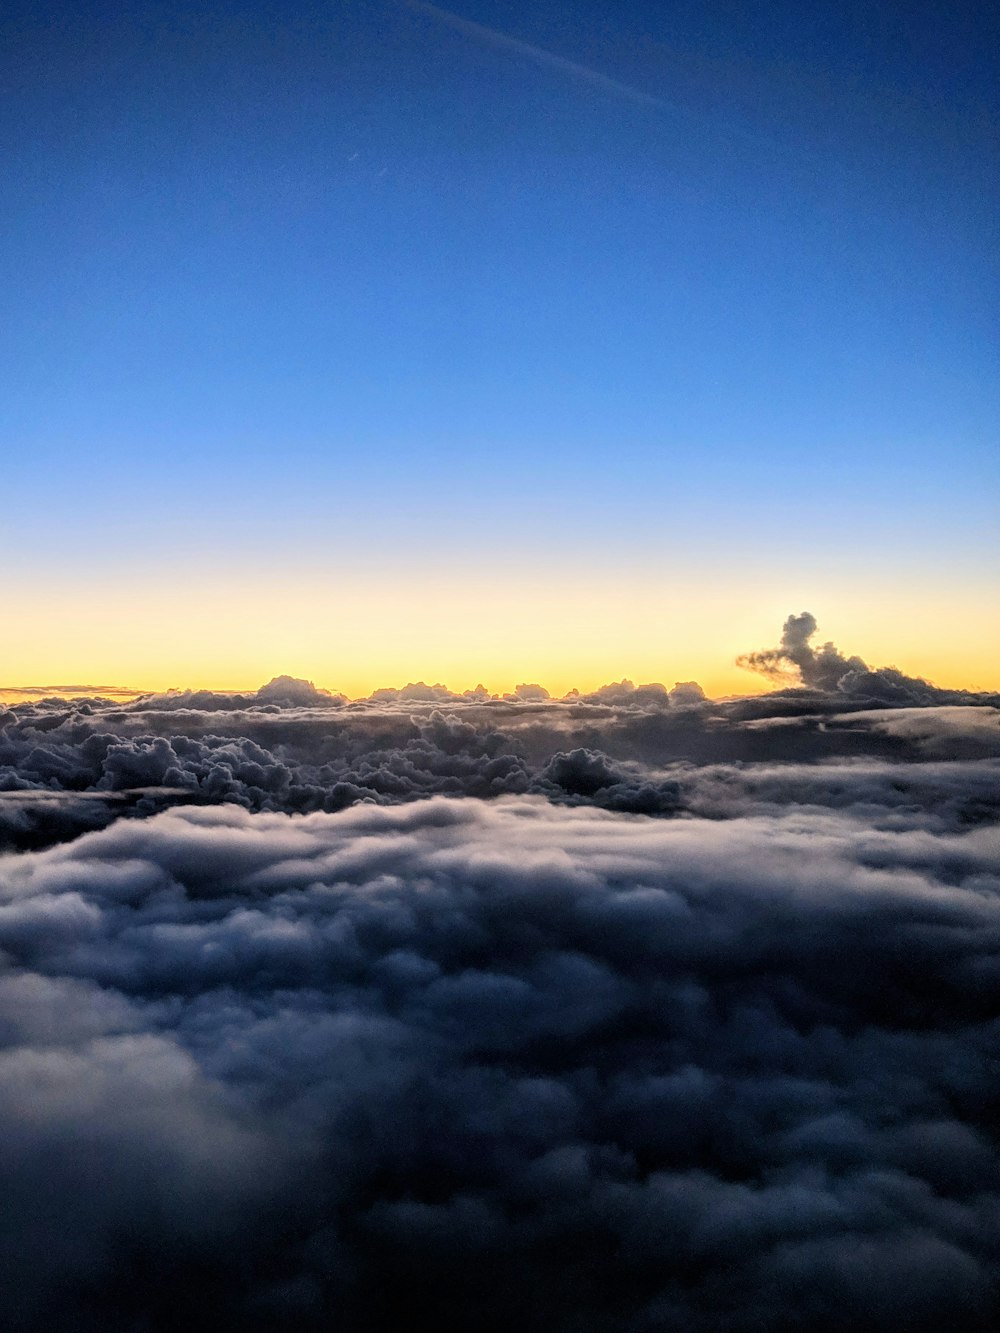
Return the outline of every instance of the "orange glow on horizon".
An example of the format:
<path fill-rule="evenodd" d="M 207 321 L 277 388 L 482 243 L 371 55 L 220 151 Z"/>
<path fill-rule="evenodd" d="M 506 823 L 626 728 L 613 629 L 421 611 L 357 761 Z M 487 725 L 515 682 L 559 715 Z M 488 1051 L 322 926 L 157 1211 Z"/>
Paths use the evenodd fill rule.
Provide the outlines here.
<path fill-rule="evenodd" d="M 585 693 L 626 676 L 636 684 L 696 680 L 711 697 L 765 692 L 775 685 L 734 665 L 739 653 L 777 644 L 785 615 L 808 608 L 819 618 L 818 643 L 831 638 L 845 654 L 856 653 L 875 666 L 890 665 L 946 688 L 1000 689 L 1000 620 L 984 621 L 982 589 L 971 588 L 929 608 L 928 590 L 895 590 L 888 616 L 882 599 L 860 604 L 835 587 L 767 590 L 742 587 L 679 589 L 652 580 L 471 577 L 421 580 L 384 576 L 346 584 L 273 577 L 251 588 L 218 581 L 119 580 L 79 589 L 18 587 L 5 590 L 7 636 L 0 680 L 2 687 L 65 684 L 128 686 L 140 691 L 186 688 L 252 692 L 277 674 L 289 674 L 354 699 L 419 680 L 461 692 L 482 683 L 491 694 L 509 692 L 520 682 L 540 683 L 556 698 L 575 688 Z"/>

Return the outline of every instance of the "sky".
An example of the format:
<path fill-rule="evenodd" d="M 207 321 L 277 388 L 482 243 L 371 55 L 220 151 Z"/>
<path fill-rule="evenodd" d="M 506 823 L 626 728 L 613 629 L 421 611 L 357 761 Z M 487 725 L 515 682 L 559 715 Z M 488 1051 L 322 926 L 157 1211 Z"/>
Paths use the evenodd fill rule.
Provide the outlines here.
<path fill-rule="evenodd" d="M 826 634 L 865 657 L 950 686 L 1000 687 L 998 560 L 997 17 L 984 5 L 534 3 L 470 0 L 455 11 L 403 0 L 315 4 L 13 4 L 0 17 L 3 87 L 0 279 L 1 685 L 86 680 L 143 686 L 255 687 L 282 670 L 352 694 L 420 678 L 499 690 L 536 678 L 557 692 L 616 679 L 699 679 L 711 693 L 761 688 L 732 663 L 790 613 L 812 608 Z"/>
<path fill-rule="evenodd" d="M 984 4 L 855 0 L 445 0 L 8 0 L 0 9 L 0 1172 L 4 1326 L 20 1333 L 189 1333 L 377 1333 L 420 1325 L 445 1333 L 716 1333 L 929 1333 L 1000 1329 L 1000 1024 L 1000 448 L 998 116 L 1000 11 Z"/>

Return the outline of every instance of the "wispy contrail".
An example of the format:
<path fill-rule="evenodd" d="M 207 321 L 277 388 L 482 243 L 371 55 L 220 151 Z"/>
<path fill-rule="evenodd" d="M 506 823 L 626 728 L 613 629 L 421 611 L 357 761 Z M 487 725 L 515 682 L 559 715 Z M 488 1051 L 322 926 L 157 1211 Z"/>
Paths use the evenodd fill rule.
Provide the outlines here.
<path fill-rule="evenodd" d="M 603 91 L 637 104 L 652 107 L 661 107 L 665 105 L 662 99 L 620 82 L 590 68 L 489 27 L 464 18 L 448 10 L 422 0 L 395 0 L 403 7 L 446 25 L 475 41 L 506 51 L 589 84 Z"/>

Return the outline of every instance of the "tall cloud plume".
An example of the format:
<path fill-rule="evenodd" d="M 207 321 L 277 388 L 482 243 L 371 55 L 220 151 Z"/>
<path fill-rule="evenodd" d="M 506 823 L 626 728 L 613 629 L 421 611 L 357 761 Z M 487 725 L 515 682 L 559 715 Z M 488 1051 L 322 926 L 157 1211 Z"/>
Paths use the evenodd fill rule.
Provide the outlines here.
<path fill-rule="evenodd" d="M 872 668 L 858 656 L 844 656 L 830 640 L 816 647 L 811 643 L 817 631 L 817 621 L 810 612 L 788 616 L 784 624 L 779 647 L 747 653 L 738 659 L 739 665 L 779 682 L 799 682 L 807 688 L 859 697 L 866 697 L 888 703 L 911 704 L 939 702 L 962 695 L 966 692 L 939 690 L 921 678 L 908 676 L 894 667 Z"/>

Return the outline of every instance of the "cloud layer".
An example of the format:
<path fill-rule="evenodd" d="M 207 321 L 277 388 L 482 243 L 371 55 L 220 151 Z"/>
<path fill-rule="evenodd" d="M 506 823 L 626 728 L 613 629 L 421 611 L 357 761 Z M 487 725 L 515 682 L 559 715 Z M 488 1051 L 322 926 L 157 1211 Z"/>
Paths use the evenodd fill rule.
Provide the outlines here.
<path fill-rule="evenodd" d="M 499 700 L 479 689 L 455 696 L 443 686 L 411 685 L 354 703 L 283 676 L 249 696 L 191 692 L 142 697 L 130 703 L 52 698 L 19 703 L 0 714 L 0 847 L 32 849 L 108 823 L 120 815 L 145 816 L 176 803 L 235 804 L 252 811 L 333 812 L 359 802 L 390 804 L 438 795 L 476 797 L 541 794 L 553 801 L 659 816 L 701 809 L 704 766 L 730 765 L 737 785 L 746 765 L 860 763 L 903 766 L 886 781 L 889 803 L 898 804 L 892 783 L 908 791 L 917 762 L 1000 759 L 1000 698 L 934 690 L 918 704 L 847 691 L 838 669 L 814 664 L 832 654 L 809 649 L 797 617 L 799 669 L 813 682 L 755 698 L 709 701 L 694 683 L 636 686 L 625 678 L 587 695 L 551 700 L 540 686 L 526 684 Z"/>
<path fill-rule="evenodd" d="M 176 810 L 4 860 L 0 912 L 0 1154 L 6 1187 L 0 1234 L 12 1327 L 135 1328 L 394 1328 L 423 1317 L 442 1329 L 985 1329 L 995 1327 L 1000 1176 L 996 1151 L 1000 912 L 996 826 L 930 829 L 910 810 L 891 828 L 876 828 L 862 807 L 791 806 L 761 778 L 758 811 L 721 818 L 650 819 L 529 799 L 435 801 L 293 818 L 230 807 Z"/>

